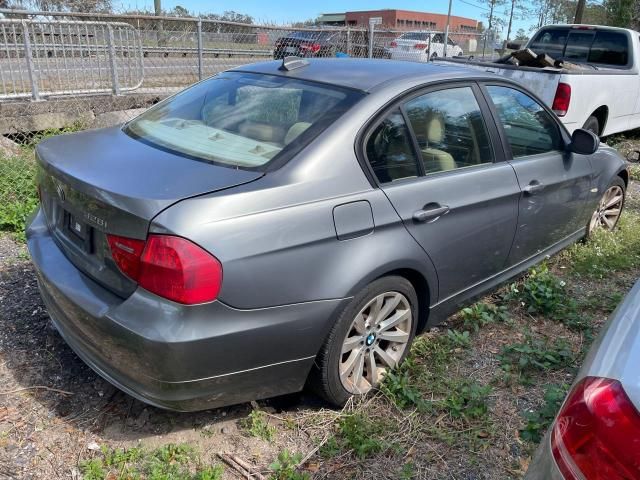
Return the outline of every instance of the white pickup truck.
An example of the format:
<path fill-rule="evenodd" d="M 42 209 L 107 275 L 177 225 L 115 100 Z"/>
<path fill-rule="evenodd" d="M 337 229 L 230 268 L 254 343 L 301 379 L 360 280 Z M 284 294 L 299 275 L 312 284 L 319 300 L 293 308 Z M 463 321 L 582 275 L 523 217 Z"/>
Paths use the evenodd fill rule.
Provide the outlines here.
<path fill-rule="evenodd" d="M 582 68 L 528 67 L 501 63 L 454 59 L 438 59 L 437 62 L 455 62 L 510 78 L 524 85 L 539 96 L 560 118 L 570 132 L 578 128 L 586 128 L 601 136 L 605 136 L 640 127 L 640 33 L 632 30 L 611 27 L 582 25 L 550 25 L 539 29 L 524 47 L 539 55 L 545 54 L 558 61 L 576 65 Z"/>

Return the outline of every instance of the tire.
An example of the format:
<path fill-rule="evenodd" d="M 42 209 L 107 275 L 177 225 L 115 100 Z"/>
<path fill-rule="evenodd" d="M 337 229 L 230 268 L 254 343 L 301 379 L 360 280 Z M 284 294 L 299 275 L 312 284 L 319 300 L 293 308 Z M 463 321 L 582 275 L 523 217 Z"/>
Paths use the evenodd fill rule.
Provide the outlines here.
<path fill-rule="evenodd" d="M 587 225 L 587 238 L 598 228 L 604 228 L 608 230 L 613 230 L 617 225 L 624 207 L 626 192 L 625 182 L 620 177 L 616 176 L 612 181 L 603 194 Z M 618 196 L 622 197 L 615 203 L 611 203 L 616 201 Z"/>
<path fill-rule="evenodd" d="M 586 130 L 590 131 L 599 136 L 600 134 L 600 126 L 598 118 L 592 115 L 586 120 L 582 128 Z"/>
<path fill-rule="evenodd" d="M 436 52 L 435 52 L 431 54 L 430 60 L 433 60 L 437 58 L 438 56 Z"/>
<path fill-rule="evenodd" d="M 342 407 L 353 394 L 365 394 L 379 384 L 389 364 L 398 365 L 402 362 L 408 353 L 415 334 L 418 320 L 418 299 L 414 288 L 407 279 L 397 276 L 387 276 L 374 281 L 357 294 L 347 306 L 342 310 L 318 354 L 309 379 L 309 384 L 314 391 L 332 405 Z M 387 316 L 383 316 L 379 319 L 383 329 L 386 319 L 407 317 L 408 311 L 408 320 L 403 320 L 387 330 L 381 330 L 373 319 L 364 317 L 376 312 L 376 306 L 380 307 L 377 311 L 384 315 L 386 308 L 394 307 Z M 406 337 L 406 342 L 393 342 L 386 340 L 382 336 Z M 345 373 L 342 380 L 340 373 L 341 367 Z M 381 296 L 383 303 L 377 303 Z M 349 374 L 351 364 L 353 373 Z M 350 346 L 351 350 L 342 351 Z M 400 299 L 395 307 L 396 299 Z"/>

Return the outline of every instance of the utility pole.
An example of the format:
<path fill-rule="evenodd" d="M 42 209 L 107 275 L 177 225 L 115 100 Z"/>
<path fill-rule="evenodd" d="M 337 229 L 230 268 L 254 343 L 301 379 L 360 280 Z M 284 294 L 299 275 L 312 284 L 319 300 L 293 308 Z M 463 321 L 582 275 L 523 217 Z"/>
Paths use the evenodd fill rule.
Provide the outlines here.
<path fill-rule="evenodd" d="M 446 25 L 444 35 L 444 57 L 448 56 L 447 55 L 448 38 L 449 34 L 450 23 L 450 19 L 452 7 L 452 0 L 449 0 L 448 11 Z"/>
<path fill-rule="evenodd" d="M 574 21 L 575 24 L 579 24 L 583 23 L 583 18 L 586 0 L 578 0 Z"/>

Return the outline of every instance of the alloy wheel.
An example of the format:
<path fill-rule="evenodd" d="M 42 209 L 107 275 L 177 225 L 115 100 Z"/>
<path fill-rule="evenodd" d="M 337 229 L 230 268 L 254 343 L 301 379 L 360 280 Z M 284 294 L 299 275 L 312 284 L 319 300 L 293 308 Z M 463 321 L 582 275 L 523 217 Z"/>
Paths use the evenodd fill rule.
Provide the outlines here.
<path fill-rule="evenodd" d="M 396 292 L 385 292 L 372 299 L 361 309 L 352 322 L 343 342 L 339 367 L 339 373 L 342 384 L 346 390 L 353 394 L 364 394 L 380 383 L 385 373 L 398 365 L 408 345 L 413 325 L 413 316 L 409 301 L 403 294 Z"/>
<path fill-rule="evenodd" d="M 611 231 L 614 228 L 621 214 L 624 200 L 624 192 L 622 188 L 616 184 L 607 189 L 601 199 L 597 209 L 593 214 L 589 226 L 589 231 L 592 232 L 596 229 L 601 227 Z"/>

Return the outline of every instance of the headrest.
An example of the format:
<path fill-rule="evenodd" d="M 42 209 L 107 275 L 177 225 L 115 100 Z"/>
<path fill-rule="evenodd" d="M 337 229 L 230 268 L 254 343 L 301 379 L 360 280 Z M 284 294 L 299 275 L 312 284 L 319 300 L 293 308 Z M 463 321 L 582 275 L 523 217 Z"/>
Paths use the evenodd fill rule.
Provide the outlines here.
<path fill-rule="evenodd" d="M 425 124 L 427 141 L 429 144 L 434 143 L 440 143 L 443 141 L 445 132 L 445 124 L 442 115 L 436 113 L 432 113 L 427 120 Z"/>
<path fill-rule="evenodd" d="M 290 127 L 284 139 L 284 145 L 288 145 L 311 126 L 311 123 L 305 122 L 297 122 Z"/>

